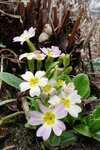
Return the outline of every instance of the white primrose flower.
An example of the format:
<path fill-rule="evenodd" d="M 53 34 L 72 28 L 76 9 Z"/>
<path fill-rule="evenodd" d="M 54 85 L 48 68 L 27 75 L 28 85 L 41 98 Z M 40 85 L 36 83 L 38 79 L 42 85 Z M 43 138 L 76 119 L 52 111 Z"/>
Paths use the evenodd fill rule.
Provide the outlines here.
<path fill-rule="evenodd" d="M 39 52 L 38 50 L 34 52 L 34 56 L 35 54 L 34 59 L 39 60 L 44 60 L 46 56 L 43 52 L 42 54 L 40 50 Z"/>
<path fill-rule="evenodd" d="M 19 56 L 19 60 L 24 59 L 22 58 L 27 58 L 28 60 L 32 60 L 36 55 L 35 56 L 34 52 L 30 52 L 32 53 L 26 53 L 22 54 Z"/>
<path fill-rule="evenodd" d="M 23 92 L 27 90 L 29 90 L 29 93 L 31 97 L 38 96 L 42 93 L 41 92 L 40 87 L 42 87 L 46 85 L 48 80 L 47 78 L 43 77 L 45 74 L 45 72 L 43 71 L 37 71 L 34 76 L 32 73 L 33 72 L 27 71 L 26 73 L 22 75 L 22 77 L 25 81 L 20 84 L 21 93 L 22 92 Z"/>
<path fill-rule="evenodd" d="M 52 79 L 49 81 L 48 82 L 43 88 L 42 86 L 42 96 L 44 97 L 48 97 L 48 95 L 53 96 L 56 91 L 56 88 L 55 87 L 57 82 L 53 79 Z"/>
<path fill-rule="evenodd" d="M 47 140 L 49 138 L 52 131 L 52 129 L 54 133 L 58 136 L 60 136 L 65 129 L 66 131 L 66 127 L 65 124 L 61 121 L 59 120 L 63 118 L 67 115 L 67 114 L 63 104 L 57 104 L 54 109 L 47 107 L 46 107 L 40 103 L 39 106 L 39 107 L 41 111 L 42 112 L 34 111 L 29 112 L 30 118 L 28 121 L 29 124 L 34 126 L 41 125 L 37 131 L 36 135 L 38 136 L 36 137 L 43 137 L 43 140 Z"/>
<path fill-rule="evenodd" d="M 59 47 L 55 46 L 51 46 L 51 48 L 41 48 L 41 51 L 46 54 L 46 55 L 50 57 L 55 58 L 59 57 L 61 53 L 61 50 L 59 50 Z"/>
<path fill-rule="evenodd" d="M 36 36 L 35 35 L 35 30 L 37 29 L 32 27 L 27 31 L 28 30 L 24 30 L 23 34 L 20 36 L 19 36 L 13 38 L 13 42 L 20 42 L 22 46 L 23 44 L 23 43 L 32 37 Z"/>
<path fill-rule="evenodd" d="M 52 105 L 55 105 L 59 103 L 63 103 L 65 106 L 66 111 L 72 116 L 74 117 L 78 117 L 78 112 L 79 114 L 82 110 L 81 107 L 76 104 L 81 103 L 81 96 L 77 94 L 77 92 L 75 89 L 74 91 L 69 94 L 68 94 L 64 91 L 63 91 L 58 95 L 60 96 L 56 96 L 56 95 L 51 98 L 48 102 Z"/>
<path fill-rule="evenodd" d="M 74 83 L 72 82 L 68 83 L 67 85 L 65 84 L 62 85 L 62 89 L 66 92 L 66 96 L 67 95 L 74 91 L 75 89 Z"/>

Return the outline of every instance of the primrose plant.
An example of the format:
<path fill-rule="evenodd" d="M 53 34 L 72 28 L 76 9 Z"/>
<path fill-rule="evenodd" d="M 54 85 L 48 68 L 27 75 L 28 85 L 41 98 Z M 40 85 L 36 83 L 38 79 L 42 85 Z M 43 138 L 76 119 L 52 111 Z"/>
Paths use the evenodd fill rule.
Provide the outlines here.
<path fill-rule="evenodd" d="M 14 38 L 13 41 L 15 42 L 19 42 L 22 44 L 25 42 L 27 42 L 30 52 L 24 53 L 19 56 L 19 60 L 22 60 L 28 63 L 28 67 L 25 73 L 21 75 L 21 79 L 11 74 L 4 72 L 0 74 L 0 79 L 4 81 L 10 85 L 19 89 L 22 94 L 24 98 L 23 103 L 25 102 L 24 109 L 27 120 L 27 124 L 25 126 L 29 128 L 34 128 L 37 130 L 36 135 L 38 137 L 42 137 L 45 142 L 52 146 L 61 146 L 68 145 L 68 141 L 72 140 L 72 144 L 76 140 L 76 136 L 74 132 L 88 136 L 88 132 L 90 133 L 89 128 L 84 122 L 82 125 L 83 120 L 82 115 L 85 109 L 84 106 L 84 100 L 88 97 L 90 93 L 90 89 L 89 80 L 87 75 L 82 73 L 75 76 L 71 78 L 69 74 L 71 73 L 72 69 L 70 65 L 70 55 L 62 53 L 58 46 L 45 47 L 41 47 L 37 50 L 33 43 L 29 39 L 35 36 L 35 28 L 31 27 L 28 31 L 26 29 L 22 35 Z M 79 129 L 78 127 L 76 122 L 79 122 Z M 26 102 L 27 104 L 27 111 L 26 108 Z M 86 131 L 81 131 L 87 129 Z"/>

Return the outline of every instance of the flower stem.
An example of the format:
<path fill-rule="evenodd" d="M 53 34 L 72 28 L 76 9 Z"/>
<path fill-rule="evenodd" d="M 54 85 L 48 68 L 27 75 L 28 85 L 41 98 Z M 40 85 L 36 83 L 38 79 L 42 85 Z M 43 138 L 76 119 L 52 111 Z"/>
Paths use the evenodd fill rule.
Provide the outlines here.
<path fill-rule="evenodd" d="M 37 70 L 41 70 L 42 64 L 41 60 L 37 60 Z"/>
<path fill-rule="evenodd" d="M 31 52 L 37 51 L 36 50 L 36 49 L 33 43 L 28 39 L 26 41 Z"/>
<path fill-rule="evenodd" d="M 47 69 L 49 65 L 53 62 L 54 58 L 48 56 L 46 60 L 45 67 Z"/>
<path fill-rule="evenodd" d="M 34 70 L 34 61 L 32 60 L 28 60 L 28 67 L 31 72 L 35 71 Z"/>

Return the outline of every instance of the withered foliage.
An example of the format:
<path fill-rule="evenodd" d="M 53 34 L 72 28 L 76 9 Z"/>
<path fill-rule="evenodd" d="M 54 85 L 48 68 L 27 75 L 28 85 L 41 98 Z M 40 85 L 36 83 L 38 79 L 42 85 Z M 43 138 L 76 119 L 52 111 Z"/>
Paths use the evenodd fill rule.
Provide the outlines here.
<path fill-rule="evenodd" d="M 32 25 L 32 27 L 36 27 L 36 35 L 32 40 L 37 48 L 41 47 L 45 47 L 53 45 L 57 45 L 63 51 L 61 52 L 70 53 L 72 58 L 72 64 L 74 64 L 74 67 L 78 65 L 81 58 L 80 55 L 80 50 L 82 47 L 82 38 L 80 32 L 79 26 L 81 17 L 82 17 L 83 10 L 81 7 L 79 13 L 77 17 L 72 17 L 71 9 L 70 8 L 66 3 L 66 1 L 62 0 L 58 0 L 55 4 L 53 0 L 30 0 L 30 3 L 29 1 L 26 7 L 25 6 L 23 2 L 19 4 L 7 2 L 7 1 L 3 3 L 0 2 L 0 36 L 1 34 L 0 41 L 3 42 L 9 48 L 13 49 L 14 50 L 20 48 L 20 45 L 12 42 L 13 37 L 20 35 L 23 31 L 25 29 L 29 29 Z M 46 24 L 50 25 L 52 29 L 52 33 L 47 40 L 41 43 L 39 43 L 39 37 L 42 32 L 44 32 L 44 28 Z M 26 45 L 24 45 L 25 49 Z"/>

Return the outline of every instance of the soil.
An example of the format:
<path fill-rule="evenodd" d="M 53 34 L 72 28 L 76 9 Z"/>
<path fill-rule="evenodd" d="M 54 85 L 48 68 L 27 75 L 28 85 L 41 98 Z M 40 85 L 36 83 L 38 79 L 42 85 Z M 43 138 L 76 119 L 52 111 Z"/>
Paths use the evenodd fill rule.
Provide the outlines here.
<path fill-rule="evenodd" d="M 9 127 L 7 126 L 8 129 L 7 130 L 6 136 L 0 140 L 0 150 L 99 150 L 100 148 L 100 143 L 94 140 L 86 138 L 80 137 L 80 139 L 75 143 L 76 144 L 62 149 L 56 148 L 52 148 L 52 147 L 48 149 L 49 148 L 43 148 L 42 145 L 42 141 L 36 138 L 36 136 L 34 130 L 30 130 L 24 127 L 24 124 L 23 125 L 22 122 L 23 119 L 23 123 L 25 122 L 25 118 L 22 118 L 18 119 L 15 123 L 9 124 Z"/>

